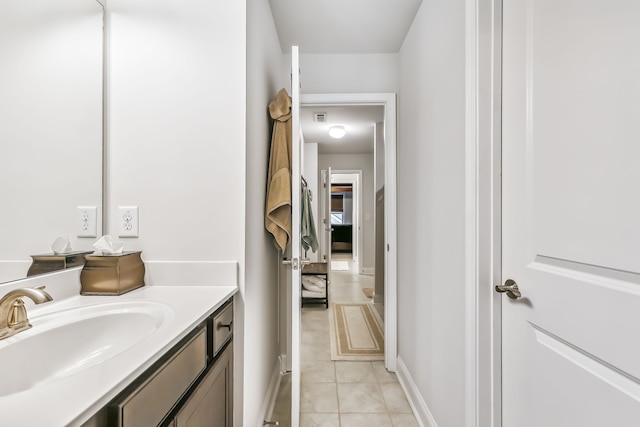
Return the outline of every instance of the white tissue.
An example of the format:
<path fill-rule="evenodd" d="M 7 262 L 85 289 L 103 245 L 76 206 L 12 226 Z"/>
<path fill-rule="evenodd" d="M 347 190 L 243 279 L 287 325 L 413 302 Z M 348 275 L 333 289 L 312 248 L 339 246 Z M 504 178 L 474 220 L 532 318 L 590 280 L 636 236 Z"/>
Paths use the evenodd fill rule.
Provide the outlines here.
<path fill-rule="evenodd" d="M 123 251 L 123 242 L 115 241 L 111 235 L 104 235 L 95 243 L 93 245 L 97 252 L 101 252 L 104 254 L 121 254 Z"/>
<path fill-rule="evenodd" d="M 52 250 L 54 254 L 66 254 L 71 252 L 72 250 L 71 244 L 67 235 L 63 236 L 60 236 L 55 239 L 51 246 Z"/>

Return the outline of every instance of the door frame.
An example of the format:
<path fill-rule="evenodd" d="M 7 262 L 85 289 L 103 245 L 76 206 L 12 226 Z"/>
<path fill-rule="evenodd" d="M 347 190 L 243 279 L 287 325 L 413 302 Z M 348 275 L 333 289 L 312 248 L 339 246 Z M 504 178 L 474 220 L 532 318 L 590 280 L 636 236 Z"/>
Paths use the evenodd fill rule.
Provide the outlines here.
<path fill-rule="evenodd" d="M 363 257 L 363 209 L 363 187 L 362 170 L 331 170 L 330 184 L 333 184 L 333 177 L 342 175 L 344 179 L 341 179 L 341 182 L 351 183 L 352 186 L 355 204 L 355 210 L 352 215 L 353 228 L 351 236 L 355 235 L 355 251 L 352 251 L 352 258 L 355 252 L 355 257 L 354 262 L 357 267 L 356 271 L 360 274 L 364 274 Z M 349 178 L 344 177 L 347 174 Z"/>
<path fill-rule="evenodd" d="M 466 61 L 465 80 L 466 84 L 465 163 L 465 308 L 466 315 L 465 324 L 465 427 L 502 427 L 501 316 L 501 296 L 493 290 L 495 285 L 501 283 L 501 208 L 501 159 L 502 32 L 502 0 L 465 0 L 465 53 Z"/>
<path fill-rule="evenodd" d="M 377 105 L 383 106 L 385 110 L 385 204 L 385 230 L 387 249 L 385 253 L 385 320 L 384 324 L 385 342 L 385 368 L 391 372 L 396 372 L 398 355 L 397 346 L 397 212 L 396 159 L 397 152 L 396 143 L 397 128 L 396 119 L 396 93 L 335 93 L 333 94 L 301 94 L 301 106 L 327 106 L 331 105 L 342 106 Z"/>
<path fill-rule="evenodd" d="M 320 180 L 318 183 L 318 194 L 320 194 L 318 206 L 318 229 L 322 228 L 322 243 L 320 244 L 319 257 L 318 257 L 320 261 L 324 261 L 330 264 L 331 256 L 331 246 L 328 242 L 327 232 L 330 236 L 331 231 L 328 228 L 330 227 L 330 176 L 332 172 L 332 168 L 330 167 L 327 169 L 321 169 L 319 172 Z M 329 273 L 331 270 L 329 267 Z"/>

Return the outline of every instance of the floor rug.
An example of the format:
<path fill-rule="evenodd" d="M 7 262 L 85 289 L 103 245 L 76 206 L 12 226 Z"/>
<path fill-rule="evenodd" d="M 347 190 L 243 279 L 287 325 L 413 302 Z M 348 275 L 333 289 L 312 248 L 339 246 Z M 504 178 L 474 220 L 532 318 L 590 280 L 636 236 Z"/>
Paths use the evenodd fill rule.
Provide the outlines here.
<path fill-rule="evenodd" d="M 349 265 L 348 261 L 331 261 L 331 270 L 338 271 L 348 271 L 349 269 Z"/>
<path fill-rule="evenodd" d="M 374 294 L 374 290 L 373 288 L 365 287 L 366 288 L 362 288 L 362 290 L 365 296 L 369 298 L 373 298 Z"/>
<path fill-rule="evenodd" d="M 362 304 L 352 303 L 335 303 L 330 305 L 330 320 L 331 360 L 359 360 L 363 361 L 376 360 L 384 360 L 384 344 L 383 329 L 379 318 L 369 303 Z"/>

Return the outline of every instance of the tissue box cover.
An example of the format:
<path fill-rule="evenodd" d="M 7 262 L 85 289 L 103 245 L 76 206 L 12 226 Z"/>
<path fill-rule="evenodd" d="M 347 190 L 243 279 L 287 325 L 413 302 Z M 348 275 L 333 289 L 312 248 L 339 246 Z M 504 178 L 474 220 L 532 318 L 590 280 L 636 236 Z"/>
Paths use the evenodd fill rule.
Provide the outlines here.
<path fill-rule="evenodd" d="M 86 261 L 80 276 L 82 295 L 120 295 L 140 287 L 144 286 L 144 279 L 145 269 L 144 264 L 141 258 L 141 252 L 125 252 L 121 254 L 105 255 L 85 255 Z"/>
<path fill-rule="evenodd" d="M 76 251 L 64 254 L 58 254 L 50 253 L 46 254 L 32 255 L 32 263 L 27 273 L 27 277 L 31 276 L 84 265 L 85 260 L 84 255 L 93 253 L 90 251 Z"/>

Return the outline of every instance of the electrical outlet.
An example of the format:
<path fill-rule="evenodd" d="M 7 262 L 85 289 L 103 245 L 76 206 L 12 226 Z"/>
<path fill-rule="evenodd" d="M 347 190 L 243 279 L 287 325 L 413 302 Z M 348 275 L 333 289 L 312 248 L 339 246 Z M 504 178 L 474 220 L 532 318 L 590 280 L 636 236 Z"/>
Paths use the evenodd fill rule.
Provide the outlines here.
<path fill-rule="evenodd" d="M 78 216 L 78 228 L 77 237 L 97 237 L 97 207 L 93 206 L 77 206 Z"/>
<path fill-rule="evenodd" d="M 130 206 L 128 207 L 119 207 L 119 237 L 138 237 L 139 224 L 138 211 L 138 206 Z"/>

